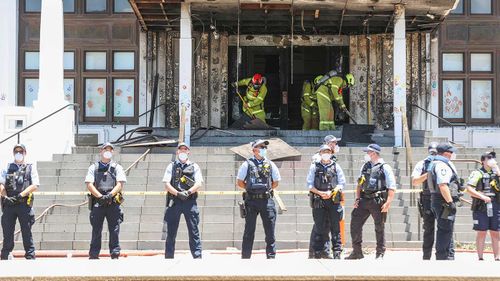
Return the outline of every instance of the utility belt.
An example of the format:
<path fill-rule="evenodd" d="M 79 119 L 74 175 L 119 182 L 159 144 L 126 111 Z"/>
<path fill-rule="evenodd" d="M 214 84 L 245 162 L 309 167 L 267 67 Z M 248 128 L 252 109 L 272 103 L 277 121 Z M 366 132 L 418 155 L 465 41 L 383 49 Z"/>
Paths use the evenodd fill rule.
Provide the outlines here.
<path fill-rule="evenodd" d="M 310 192 L 309 193 L 309 199 L 310 207 L 314 209 L 318 208 L 322 208 L 325 207 L 325 203 L 332 200 L 333 204 L 340 204 L 343 200 L 344 202 L 344 197 L 342 191 L 338 190 L 340 191 L 332 193 L 332 196 L 328 199 L 323 199 L 320 195 Z"/>
<path fill-rule="evenodd" d="M 487 212 L 487 207 L 486 203 L 482 200 L 475 198 L 473 198 L 472 201 L 471 209 L 472 211 Z M 492 203 L 493 202 L 500 204 L 500 194 L 497 194 L 493 196 L 488 196 L 492 199 Z"/>
<path fill-rule="evenodd" d="M 171 207 L 174 205 L 174 201 L 176 200 L 183 201 L 172 194 L 170 193 L 168 193 L 166 199 L 166 205 L 167 207 Z M 195 192 L 188 196 L 188 198 L 184 201 L 192 200 L 196 200 L 198 197 L 198 192 Z"/>
<path fill-rule="evenodd" d="M 388 191 L 386 190 L 382 190 L 384 191 L 378 191 L 371 193 L 367 193 L 363 191 L 361 193 L 361 199 L 368 200 L 373 200 L 378 204 L 383 204 L 386 202 L 388 194 Z"/>
<path fill-rule="evenodd" d="M 243 192 L 242 197 L 243 195 L 243 200 L 266 200 L 274 197 L 273 191 L 268 191 L 264 193 L 255 193 Z"/>
<path fill-rule="evenodd" d="M 420 216 L 422 219 L 428 210 L 425 210 L 424 206 L 424 202 L 425 200 L 430 201 L 431 199 L 431 195 L 430 193 L 425 191 L 421 191 L 419 194 L 419 198 L 417 202 L 417 205 Z"/>
<path fill-rule="evenodd" d="M 88 199 L 88 209 L 91 210 L 96 205 L 105 207 L 113 205 L 121 205 L 125 200 L 122 193 L 120 192 L 118 192 L 112 199 L 111 201 L 107 202 L 100 202 L 99 203 L 100 199 L 95 197 L 91 194 L 89 194 L 87 195 Z"/>
<path fill-rule="evenodd" d="M 7 206 L 15 206 L 24 204 L 30 207 L 32 207 L 33 206 L 34 196 L 31 192 L 29 195 L 20 199 L 13 203 L 9 202 L 8 204 L 4 198 L 1 199 L 1 204 L 2 208 L 6 207 Z"/>

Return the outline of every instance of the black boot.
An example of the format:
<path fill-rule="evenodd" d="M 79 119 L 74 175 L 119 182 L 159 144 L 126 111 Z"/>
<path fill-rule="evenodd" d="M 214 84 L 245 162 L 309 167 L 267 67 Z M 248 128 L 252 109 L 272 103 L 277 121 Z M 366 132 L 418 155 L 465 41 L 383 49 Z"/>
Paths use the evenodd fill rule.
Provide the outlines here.
<path fill-rule="evenodd" d="M 359 252 L 353 251 L 349 256 L 344 259 L 349 260 L 354 260 L 363 259 L 364 257 L 363 253 L 361 252 Z"/>

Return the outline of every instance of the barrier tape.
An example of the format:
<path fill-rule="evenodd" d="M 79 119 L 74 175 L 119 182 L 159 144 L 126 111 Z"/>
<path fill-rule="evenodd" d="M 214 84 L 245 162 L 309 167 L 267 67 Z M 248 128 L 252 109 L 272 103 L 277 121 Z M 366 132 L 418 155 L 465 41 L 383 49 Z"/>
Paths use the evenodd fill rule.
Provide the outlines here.
<path fill-rule="evenodd" d="M 82 192 L 76 191 L 37 191 L 33 194 L 40 196 L 75 196 L 82 195 L 82 196 L 90 194 L 89 192 L 83 191 Z M 164 191 L 123 191 L 122 195 L 141 196 L 166 196 L 168 192 Z M 198 191 L 199 195 L 209 196 L 218 195 L 224 196 L 233 195 L 241 195 L 243 191 Z M 309 190 L 291 191 L 279 191 L 275 190 L 274 193 L 281 195 L 305 195 L 309 194 Z M 421 192 L 421 189 L 395 189 L 396 193 L 417 193 Z M 355 193 L 355 190 L 346 190 L 342 192 L 345 194 Z"/>

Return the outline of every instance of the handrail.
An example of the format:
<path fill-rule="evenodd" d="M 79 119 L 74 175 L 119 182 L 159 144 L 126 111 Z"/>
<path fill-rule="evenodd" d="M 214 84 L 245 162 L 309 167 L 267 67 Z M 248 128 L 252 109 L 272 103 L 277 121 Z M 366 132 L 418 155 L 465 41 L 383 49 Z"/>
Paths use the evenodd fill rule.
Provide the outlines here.
<path fill-rule="evenodd" d="M 154 111 L 158 108 L 162 106 L 166 106 L 168 104 L 164 103 L 161 103 L 163 104 L 160 104 L 149 110 L 139 115 L 138 118 L 139 118 L 152 111 Z"/>
<path fill-rule="evenodd" d="M 168 105 L 165 103 L 161 103 L 163 104 L 160 104 L 151 109 L 146 111 L 138 116 L 138 120 L 139 119 L 145 115 L 153 111 L 155 111 L 160 107 Z M 117 142 L 123 136 L 127 134 L 127 124 L 125 123 L 123 124 L 124 134 L 117 139 Z M 118 122 L 117 125 L 120 125 L 120 122 Z"/>
<path fill-rule="evenodd" d="M 17 132 L 6 138 L 0 141 L 0 145 L 1 144 L 8 140 L 17 135 L 17 142 L 20 143 L 20 134 L 25 131 L 41 122 L 58 113 L 68 107 L 71 106 L 76 109 L 77 112 L 76 117 L 76 133 L 77 137 L 75 142 L 78 146 L 79 126 L 79 119 L 80 105 L 76 103 L 72 103 L 66 105 L 59 109 L 47 115 L 41 119 L 30 125 Z"/>
<path fill-rule="evenodd" d="M 458 126 L 460 127 L 464 126 L 466 128 L 468 127 L 465 125 L 459 125 L 455 123 L 451 123 L 451 122 L 429 111 L 415 104 L 411 104 L 412 107 L 415 107 L 429 114 L 434 117 L 450 126 L 452 131 L 452 142 L 455 143 L 454 138 L 454 127 Z"/>

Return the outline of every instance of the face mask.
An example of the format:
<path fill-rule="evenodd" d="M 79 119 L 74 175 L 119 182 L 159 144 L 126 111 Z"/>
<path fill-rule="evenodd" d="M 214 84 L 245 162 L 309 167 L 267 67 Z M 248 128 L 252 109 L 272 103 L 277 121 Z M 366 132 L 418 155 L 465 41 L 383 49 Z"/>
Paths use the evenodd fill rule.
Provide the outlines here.
<path fill-rule="evenodd" d="M 340 148 L 337 144 L 334 149 L 334 153 L 336 154 L 339 153 L 340 149 Z"/>
<path fill-rule="evenodd" d="M 364 157 L 364 161 L 367 162 L 371 161 L 371 157 L 367 154 L 365 154 Z"/>
<path fill-rule="evenodd" d="M 261 85 L 254 84 L 253 87 L 254 90 L 259 90 L 261 87 Z"/>
<path fill-rule="evenodd" d="M 24 157 L 25 156 L 21 153 L 16 153 L 14 156 L 15 160 L 18 162 L 19 162 L 23 161 Z"/>
<path fill-rule="evenodd" d="M 327 153 L 323 153 L 325 154 L 321 154 L 321 159 L 325 161 L 329 160 L 331 158 L 331 154 Z"/>
<path fill-rule="evenodd" d="M 494 159 L 490 159 L 487 161 L 487 165 L 490 167 L 491 167 L 497 164 L 497 161 Z"/>
<path fill-rule="evenodd" d="M 112 157 L 112 152 L 108 151 L 105 151 L 103 154 L 103 158 L 107 159 L 111 159 Z"/>
<path fill-rule="evenodd" d="M 259 149 L 259 155 L 263 158 L 265 158 L 267 154 L 267 149 L 263 148 Z"/>
<path fill-rule="evenodd" d="M 187 161 L 188 157 L 188 154 L 184 152 L 180 153 L 179 152 L 178 159 L 183 162 Z"/>
<path fill-rule="evenodd" d="M 450 159 L 451 160 L 455 160 L 456 158 L 456 154 L 454 153 L 452 153 Z"/>

